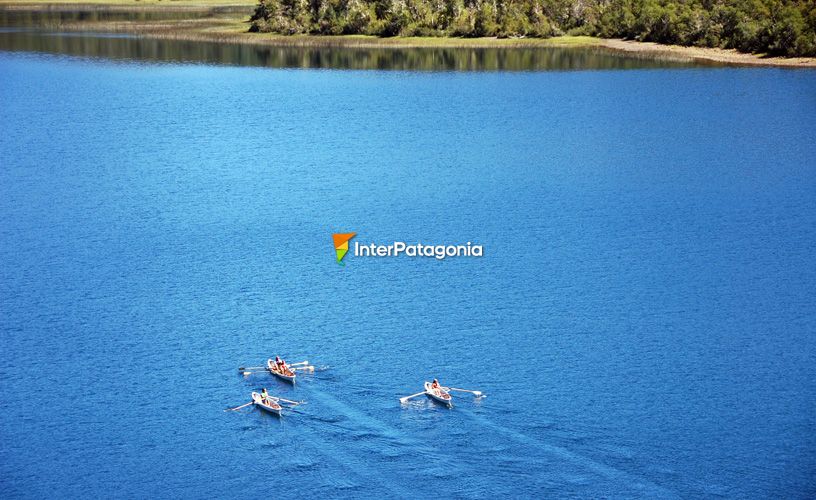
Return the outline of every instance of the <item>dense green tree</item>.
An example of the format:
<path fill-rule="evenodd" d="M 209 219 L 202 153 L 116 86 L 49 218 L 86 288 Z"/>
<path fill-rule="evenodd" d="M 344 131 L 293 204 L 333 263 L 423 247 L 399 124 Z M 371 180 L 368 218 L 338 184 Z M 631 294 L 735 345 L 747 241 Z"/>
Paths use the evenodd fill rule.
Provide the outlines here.
<path fill-rule="evenodd" d="M 548 37 L 566 33 L 620 38 L 690 46 L 733 48 L 741 51 L 777 55 L 816 55 L 816 0 L 260 0 L 251 18 L 251 30 L 286 34 L 306 33 L 321 34 L 367 34 L 381 36 Z"/>

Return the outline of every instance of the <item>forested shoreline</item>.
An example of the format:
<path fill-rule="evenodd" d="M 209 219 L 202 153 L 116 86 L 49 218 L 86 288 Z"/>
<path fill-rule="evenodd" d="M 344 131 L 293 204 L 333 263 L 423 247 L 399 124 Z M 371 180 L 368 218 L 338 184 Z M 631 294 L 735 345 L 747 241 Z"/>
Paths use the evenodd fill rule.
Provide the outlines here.
<path fill-rule="evenodd" d="M 251 19 L 250 31 L 285 34 L 350 35 L 446 37 L 528 37 L 547 38 L 566 34 L 628 39 L 686 46 L 732 48 L 743 52 L 787 56 L 816 56 L 816 0 L 525 0 L 260 0 Z"/>

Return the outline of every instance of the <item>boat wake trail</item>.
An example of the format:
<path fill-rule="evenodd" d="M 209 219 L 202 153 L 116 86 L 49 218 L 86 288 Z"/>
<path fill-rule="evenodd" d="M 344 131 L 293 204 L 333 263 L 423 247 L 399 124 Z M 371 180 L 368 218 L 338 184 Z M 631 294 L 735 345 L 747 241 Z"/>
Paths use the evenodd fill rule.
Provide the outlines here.
<path fill-rule="evenodd" d="M 535 448 L 562 459 L 578 465 L 608 480 L 624 483 L 629 488 L 637 489 L 639 494 L 659 498 L 680 498 L 677 494 L 671 491 L 640 477 L 634 476 L 624 471 L 596 461 L 588 457 L 580 455 L 562 447 L 544 443 L 513 429 L 498 424 L 485 417 L 466 410 L 460 409 L 463 413 L 481 425 L 504 435 L 522 444 Z"/>
<path fill-rule="evenodd" d="M 438 460 L 443 458 L 435 448 L 427 446 L 419 440 L 410 438 L 404 435 L 401 431 L 382 422 L 320 390 L 310 389 L 310 395 L 315 399 L 319 400 L 321 404 L 327 407 L 333 408 L 337 414 L 341 414 L 359 426 L 368 429 L 372 434 L 377 436 L 396 445 L 410 447 L 412 452 L 418 452 L 427 455 L 431 455 Z"/>
<path fill-rule="evenodd" d="M 324 439 L 320 437 L 319 433 L 309 426 L 302 426 L 299 431 L 301 436 L 308 435 L 308 441 L 316 452 L 326 458 L 339 468 L 349 471 L 354 478 L 357 487 L 364 487 L 367 491 L 372 489 L 372 482 L 376 484 L 382 492 L 387 493 L 389 497 L 407 497 L 409 492 L 400 488 L 393 483 L 389 484 L 382 480 L 378 480 L 376 476 L 372 476 L 370 469 L 363 464 L 358 463 L 351 457 L 345 456 L 341 456 L 337 453 L 332 451 L 333 447 Z"/>

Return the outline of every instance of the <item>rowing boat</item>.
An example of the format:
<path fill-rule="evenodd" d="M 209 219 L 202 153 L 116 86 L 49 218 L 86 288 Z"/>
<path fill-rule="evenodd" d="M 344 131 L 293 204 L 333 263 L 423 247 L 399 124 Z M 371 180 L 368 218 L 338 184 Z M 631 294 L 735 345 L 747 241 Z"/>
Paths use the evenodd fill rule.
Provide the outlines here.
<path fill-rule="evenodd" d="M 284 380 L 293 384 L 295 383 L 296 373 L 290 369 L 287 368 L 287 372 L 283 373 L 279 370 L 275 363 L 273 359 L 268 359 L 267 364 L 267 369 L 274 375 Z"/>
<path fill-rule="evenodd" d="M 447 392 L 440 388 L 434 389 L 431 386 L 433 385 L 429 382 L 424 382 L 425 391 L 426 395 L 435 401 L 448 407 L 452 407 L 452 400 L 451 395 Z"/>
<path fill-rule="evenodd" d="M 251 396 L 255 405 L 268 412 L 280 417 L 281 415 L 282 406 L 278 404 L 276 398 L 270 397 L 265 402 L 262 395 L 256 392 L 252 392 Z"/>

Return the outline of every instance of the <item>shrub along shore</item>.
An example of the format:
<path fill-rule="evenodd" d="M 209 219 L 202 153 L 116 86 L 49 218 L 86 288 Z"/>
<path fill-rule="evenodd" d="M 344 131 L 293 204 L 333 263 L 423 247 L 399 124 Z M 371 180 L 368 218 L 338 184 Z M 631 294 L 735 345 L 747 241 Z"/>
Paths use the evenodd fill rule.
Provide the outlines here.
<path fill-rule="evenodd" d="M 61 30 L 89 32 L 125 32 L 153 38 L 260 45 L 315 47 L 319 46 L 385 48 L 450 47 L 491 47 L 498 48 L 564 46 L 601 48 L 661 59 L 708 61 L 732 64 L 797 67 L 816 67 L 816 57 L 790 57 L 798 52 L 756 49 L 754 54 L 739 51 L 720 37 L 718 43 L 687 43 L 683 40 L 672 40 L 673 45 L 654 41 L 652 36 L 605 38 L 597 35 L 614 36 L 608 33 L 597 33 L 586 23 L 565 32 L 549 21 L 549 36 L 544 32 L 510 32 L 507 18 L 497 15 L 495 23 L 486 25 L 496 30 L 491 36 L 447 30 L 428 31 L 409 26 L 396 31 L 393 23 L 386 33 L 376 31 L 383 26 L 376 11 L 376 4 L 360 0 L 344 0 L 339 4 L 327 3 L 341 0 L 263 0 L 258 4 L 253 0 L 31 0 L 24 2 L 0 0 L 0 21 L 5 12 L 32 16 L 44 12 L 81 13 L 81 21 L 65 21 L 59 26 Z M 355 24 L 362 33 L 356 34 L 344 22 L 355 8 L 353 2 L 375 8 Z M 465 0 L 437 0 L 441 6 L 447 1 L 458 8 L 451 10 L 471 19 Z M 146 13 L 172 14 L 172 18 L 158 20 L 145 18 Z M 434 16 L 437 27 L 449 22 L 450 17 Z M 388 0 L 390 6 L 404 5 L 416 0 Z M 487 26 L 473 17 L 473 28 Z M 116 21 L 108 20 L 108 13 L 120 14 Z M 518 17 L 520 27 L 531 26 Z M 122 12 L 133 14 L 125 20 L 121 19 Z M 387 10 L 379 12 L 385 19 L 390 15 Z M 504 6 L 496 13 L 507 11 Z M 581 33 L 596 33 L 592 37 Z M 579 15 L 573 12 L 572 17 L 578 19 Z"/>
<path fill-rule="evenodd" d="M 816 0 L 259 0 L 251 21 L 251 31 L 285 34 L 347 35 L 362 34 L 384 37 L 400 36 L 441 37 L 529 37 L 548 38 L 563 35 L 585 35 L 603 38 L 619 38 L 683 46 L 734 49 L 749 53 L 761 53 L 779 56 L 816 56 Z"/>

